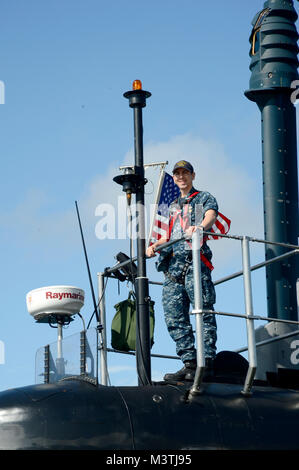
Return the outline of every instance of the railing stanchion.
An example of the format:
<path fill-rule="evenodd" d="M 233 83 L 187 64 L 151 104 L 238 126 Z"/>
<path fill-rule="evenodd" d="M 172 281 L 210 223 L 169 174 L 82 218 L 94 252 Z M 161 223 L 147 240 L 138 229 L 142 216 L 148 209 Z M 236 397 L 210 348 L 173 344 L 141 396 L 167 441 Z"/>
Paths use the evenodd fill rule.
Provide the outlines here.
<path fill-rule="evenodd" d="M 246 320 L 247 331 L 248 349 L 248 355 L 249 365 L 244 385 L 242 392 L 245 395 L 250 395 L 250 393 L 254 378 L 257 367 L 256 350 L 255 337 L 254 324 L 254 320 L 248 317 L 253 316 L 252 288 L 251 281 L 250 261 L 249 242 L 249 237 L 243 235 L 242 242 L 242 251 L 243 273 L 244 284 L 245 306 L 246 315 L 248 318 Z"/>
<path fill-rule="evenodd" d="M 80 332 L 80 373 L 81 375 L 85 375 L 86 373 L 86 330 L 84 330 Z"/>
<path fill-rule="evenodd" d="M 108 381 L 107 364 L 107 350 L 106 327 L 106 317 L 105 298 L 104 275 L 104 273 L 98 273 L 98 291 L 99 301 L 100 321 L 102 328 L 101 332 L 97 332 L 100 337 L 101 344 L 100 348 L 100 383 L 103 385 L 107 385 Z"/>
<path fill-rule="evenodd" d="M 50 383 L 50 346 L 48 345 L 47 344 L 44 348 L 44 383 Z"/>
<path fill-rule="evenodd" d="M 194 287 L 194 310 L 191 312 L 195 314 L 196 333 L 197 353 L 197 366 L 194 381 L 190 391 L 191 396 L 200 393 L 200 387 L 205 367 L 204 335 L 203 326 L 203 311 L 202 313 L 203 305 L 202 295 L 201 272 L 201 268 L 200 249 L 203 236 L 203 232 L 202 228 L 200 228 L 194 232 L 192 238 L 192 251 L 193 265 Z"/>

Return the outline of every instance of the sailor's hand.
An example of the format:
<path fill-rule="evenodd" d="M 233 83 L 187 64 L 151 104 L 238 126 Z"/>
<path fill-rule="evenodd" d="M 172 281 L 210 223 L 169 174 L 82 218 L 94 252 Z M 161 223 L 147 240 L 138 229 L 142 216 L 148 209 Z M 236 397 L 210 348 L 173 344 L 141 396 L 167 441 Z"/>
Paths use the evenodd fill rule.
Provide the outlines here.
<path fill-rule="evenodd" d="M 153 245 L 152 245 L 148 247 L 146 251 L 146 256 L 148 257 L 152 257 L 156 256 L 155 250 L 155 246 Z"/>
<path fill-rule="evenodd" d="M 198 226 L 191 226 L 187 228 L 185 232 L 185 234 L 186 238 L 190 238 L 190 239 L 192 238 L 192 234 L 198 229 Z"/>

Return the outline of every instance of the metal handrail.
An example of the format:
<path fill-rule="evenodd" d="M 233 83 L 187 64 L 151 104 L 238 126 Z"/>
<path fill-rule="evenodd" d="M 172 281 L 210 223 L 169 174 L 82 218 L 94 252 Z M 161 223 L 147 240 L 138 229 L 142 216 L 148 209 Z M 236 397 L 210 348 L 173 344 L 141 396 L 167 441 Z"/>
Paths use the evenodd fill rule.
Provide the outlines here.
<path fill-rule="evenodd" d="M 204 235 L 215 235 L 214 233 L 205 231 L 201 228 L 192 235 L 192 243 L 194 286 L 194 309 L 190 313 L 196 315 L 197 362 L 197 367 L 194 382 L 190 390 L 190 395 L 194 395 L 201 392 L 200 387 L 202 380 L 205 367 L 205 359 L 203 335 L 203 313 L 211 313 L 221 315 L 233 316 L 246 319 L 248 348 L 244 349 L 248 351 L 249 366 L 241 394 L 250 395 L 257 366 L 256 347 L 286 336 L 284 335 L 259 343 L 255 344 L 254 327 L 254 320 L 259 320 L 274 321 L 299 325 L 299 321 L 287 320 L 253 315 L 253 311 L 251 277 L 251 272 L 260 268 L 288 257 L 299 253 L 299 246 L 290 244 L 269 241 L 247 236 L 217 234 L 217 237 L 240 240 L 242 243 L 242 254 L 243 270 L 214 282 L 214 286 L 237 277 L 243 275 L 244 279 L 245 315 L 203 309 L 201 289 L 201 272 L 200 251 L 201 241 Z M 254 242 L 280 246 L 294 250 L 253 266 L 250 266 L 249 242 Z M 99 299 L 101 318 L 101 322 L 105 329 L 105 302 L 103 277 L 108 276 L 117 270 L 137 260 L 137 256 L 124 262 L 118 263 L 111 268 L 106 268 L 105 273 L 99 273 Z M 106 347 L 106 336 L 102 340 L 101 355 L 101 384 L 107 385 L 106 355 L 107 351 L 117 352 Z M 184 236 L 159 246 L 159 251 L 171 245 L 189 238 Z M 177 358 L 173 356 L 152 355 L 158 357 Z M 163 283 L 149 281 L 150 284 L 163 285 Z"/>
<path fill-rule="evenodd" d="M 257 320 L 262 321 L 260 320 L 268 321 L 272 321 L 284 323 L 289 324 L 299 325 L 299 321 L 283 319 L 280 319 L 272 317 L 266 317 L 258 315 L 250 315 L 235 313 L 218 311 L 205 309 L 201 309 L 203 313 L 213 314 L 226 316 L 230 316 L 240 318 L 244 318 L 244 319 L 248 318 L 253 320 Z M 194 312 L 190 312 L 191 315 Z"/>
<path fill-rule="evenodd" d="M 299 249 L 294 249 L 296 250 L 291 251 L 265 261 L 252 266 L 250 268 L 251 271 L 254 271 L 260 268 L 282 260 L 293 255 L 298 254 L 299 254 Z M 243 270 L 236 272 L 232 274 L 219 279 L 215 281 L 213 281 L 214 286 L 215 286 L 243 275 Z M 149 284 L 156 285 L 161 285 L 162 287 L 163 283 L 162 282 L 154 281 L 149 281 Z"/>
<path fill-rule="evenodd" d="M 299 246 L 291 244 L 282 243 L 265 240 L 247 236 L 249 241 L 253 242 L 276 245 L 281 246 L 287 248 L 292 248 L 293 251 L 288 252 L 255 265 L 250 267 L 250 270 L 253 271 L 273 263 L 284 259 L 295 254 L 299 254 Z M 117 270 L 137 260 L 137 256 L 133 258 L 123 262 L 119 262 L 114 266 L 110 268 L 106 268 L 104 275 L 107 276 Z M 218 280 L 214 282 L 214 286 L 219 284 L 243 275 L 243 270 L 237 272 L 225 277 Z M 169 241 L 159 247 L 159 251 L 172 245 L 183 240 L 187 239 L 184 235 L 183 237 Z M 244 237 L 237 235 L 217 234 L 217 237 L 240 240 Z M 150 284 L 157 285 L 163 285 L 163 282 L 153 281 L 149 281 Z M 203 231 L 203 235 L 215 235 L 213 232 Z M 148 256 L 146 259 L 150 259 Z"/>
<path fill-rule="evenodd" d="M 111 348 L 107 348 L 106 351 L 109 352 L 119 353 L 128 355 L 132 355 L 135 356 L 136 354 L 136 352 L 132 351 L 120 351 L 116 349 Z M 156 354 L 151 353 L 151 357 L 159 358 L 176 359 L 176 360 L 180 359 L 179 356 L 166 355 Z"/>
<path fill-rule="evenodd" d="M 114 272 L 131 263 L 137 261 L 137 256 L 122 262 L 118 262 L 117 264 L 110 268 L 110 267 L 105 269 L 104 276 L 108 276 Z M 183 240 L 187 240 L 190 239 L 184 236 L 183 237 L 169 241 L 159 246 L 159 251 L 168 247 Z M 150 259 L 150 258 L 146 256 L 145 259 Z"/>
<path fill-rule="evenodd" d="M 269 339 L 261 341 L 257 343 L 256 342 L 256 347 L 258 347 L 271 343 L 275 342 L 279 340 L 291 337 L 299 334 L 299 329 L 282 335 L 278 335 Z M 238 353 L 247 351 L 248 348 L 246 347 L 242 348 L 240 348 L 234 351 Z"/>
<path fill-rule="evenodd" d="M 299 249 L 295 249 L 295 250 L 288 252 L 260 263 L 250 267 L 250 270 L 253 271 L 265 266 L 269 265 L 275 262 L 280 261 L 295 254 L 299 254 Z M 214 282 L 214 285 L 218 285 L 222 283 L 240 276 L 243 275 L 243 271 L 239 271 L 230 275 L 220 279 Z"/>

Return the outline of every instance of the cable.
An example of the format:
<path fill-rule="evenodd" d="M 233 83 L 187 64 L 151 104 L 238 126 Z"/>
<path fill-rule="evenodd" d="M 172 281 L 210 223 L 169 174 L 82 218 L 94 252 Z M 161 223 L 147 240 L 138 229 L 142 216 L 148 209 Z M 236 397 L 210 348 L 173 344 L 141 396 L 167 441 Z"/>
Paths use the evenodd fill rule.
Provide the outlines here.
<path fill-rule="evenodd" d="M 134 298 L 135 304 L 136 326 L 136 362 L 137 360 L 137 341 L 138 343 L 140 353 L 141 351 L 142 366 L 145 373 L 144 361 L 144 357 L 143 359 L 141 344 L 139 332 L 139 319 L 137 307 L 137 298 L 135 286 L 135 281 L 134 274 L 132 269 L 133 257 L 133 250 L 132 227 L 132 221 L 131 200 L 127 199 L 128 204 L 127 206 L 128 210 L 129 230 L 129 257 L 132 263 L 129 263 L 129 268 L 131 272 L 131 280 L 132 278 L 131 285 L 132 291 Z M 138 382 L 143 382 L 139 374 L 139 370 L 137 366 Z"/>
<path fill-rule="evenodd" d="M 71 317 L 67 315 L 63 316 L 59 315 L 54 315 L 52 314 L 48 316 L 48 323 L 50 327 L 54 328 L 58 328 L 58 326 L 55 326 L 55 323 L 59 324 L 62 326 L 67 326 L 69 325 L 71 321 Z"/>
<path fill-rule="evenodd" d="M 131 432 L 132 444 L 133 450 L 136 450 L 135 445 L 135 438 L 134 431 L 133 422 L 128 404 L 125 399 L 121 392 L 121 390 L 117 387 L 116 386 L 116 391 L 118 392 L 122 399 L 128 415 L 128 418 Z"/>
<path fill-rule="evenodd" d="M 80 313 L 79 311 L 78 314 L 82 321 L 83 325 L 83 330 L 86 331 L 85 326 L 85 322 L 83 317 Z"/>
<path fill-rule="evenodd" d="M 128 209 L 129 215 L 128 213 L 129 223 L 129 257 L 131 262 L 129 263 L 129 267 L 131 274 L 132 281 L 131 281 L 133 289 L 134 289 L 134 285 L 135 281 L 133 268 L 132 263 L 133 265 L 133 243 L 132 224 L 132 214 L 130 202 L 128 199 Z"/>
<path fill-rule="evenodd" d="M 137 366 L 137 370 L 138 380 L 143 384 L 141 385 L 146 385 L 150 383 L 150 379 L 148 376 L 145 366 L 145 361 L 142 344 L 139 332 L 139 318 L 137 304 L 137 296 L 135 286 L 135 280 L 133 271 L 132 267 L 133 259 L 133 248 L 132 225 L 132 219 L 131 202 L 131 198 L 127 198 L 128 207 L 129 229 L 129 235 L 130 239 L 129 248 L 129 257 L 131 261 L 129 264 L 129 268 L 131 272 L 132 282 L 131 280 L 133 296 L 134 294 L 136 317 L 136 361 L 137 357 L 141 359 L 141 365 L 144 374 L 146 378 L 147 383 L 144 383 L 139 373 L 139 369 Z M 138 345 L 138 350 L 140 354 L 137 356 L 137 343 Z"/>
<path fill-rule="evenodd" d="M 146 192 L 145 190 L 145 195 L 150 195 L 154 193 L 154 185 L 152 180 L 148 179 L 148 183 L 151 183 L 152 187 L 151 191 L 150 192 Z"/>
<path fill-rule="evenodd" d="M 106 290 L 106 288 L 108 281 L 109 278 L 107 276 L 106 283 L 105 281 L 103 292 L 97 304 L 95 309 L 94 310 L 88 323 L 87 330 L 89 327 L 91 322 L 94 315 L 97 311 L 97 309 L 98 309 L 104 295 Z"/>

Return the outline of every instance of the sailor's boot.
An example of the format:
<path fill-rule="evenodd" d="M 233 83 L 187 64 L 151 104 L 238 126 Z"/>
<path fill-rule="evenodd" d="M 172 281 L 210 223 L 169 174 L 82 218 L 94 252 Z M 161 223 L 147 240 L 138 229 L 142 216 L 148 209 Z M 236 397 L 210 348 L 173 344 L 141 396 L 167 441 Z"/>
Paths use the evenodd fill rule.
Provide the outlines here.
<path fill-rule="evenodd" d="M 192 360 L 188 361 L 184 361 L 184 367 L 178 371 L 174 373 L 169 373 L 164 376 L 164 380 L 167 381 L 193 381 L 194 379 L 196 368 L 196 360 Z"/>
<path fill-rule="evenodd" d="M 205 369 L 204 371 L 202 380 L 205 381 L 209 382 L 214 376 L 214 359 L 209 357 L 208 356 L 205 360 Z"/>

